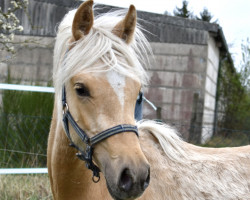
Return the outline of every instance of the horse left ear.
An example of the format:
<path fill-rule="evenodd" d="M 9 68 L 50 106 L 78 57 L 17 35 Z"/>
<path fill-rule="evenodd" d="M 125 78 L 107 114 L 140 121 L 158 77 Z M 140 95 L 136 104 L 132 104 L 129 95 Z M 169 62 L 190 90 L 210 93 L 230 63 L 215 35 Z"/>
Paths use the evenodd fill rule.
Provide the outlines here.
<path fill-rule="evenodd" d="M 136 10 L 134 6 L 135 5 L 130 5 L 130 7 L 127 14 L 126 14 L 125 18 L 121 21 L 113 28 L 112 33 L 116 35 L 121 38 L 128 44 L 131 42 L 134 35 L 136 24 L 137 19 Z"/>
<path fill-rule="evenodd" d="M 89 0 L 83 3 L 82 3 L 76 12 L 76 14 L 75 14 L 72 26 L 72 33 L 75 40 L 76 41 L 78 40 L 85 35 L 87 35 L 92 27 L 93 26 L 94 18 L 92 6 L 93 6 L 93 0 Z"/>

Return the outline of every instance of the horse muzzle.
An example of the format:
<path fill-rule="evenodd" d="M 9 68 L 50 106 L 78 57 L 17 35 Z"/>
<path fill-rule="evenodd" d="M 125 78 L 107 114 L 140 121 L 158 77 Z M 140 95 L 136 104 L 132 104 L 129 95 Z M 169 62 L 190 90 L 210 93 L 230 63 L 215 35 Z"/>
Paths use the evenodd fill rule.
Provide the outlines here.
<path fill-rule="evenodd" d="M 108 177 L 108 175 L 105 175 L 107 183 L 107 186 L 112 197 L 116 200 L 123 200 L 134 199 L 142 195 L 145 190 L 148 186 L 150 181 L 150 169 L 149 164 L 145 163 L 140 165 L 140 167 L 131 166 L 127 167 L 123 167 L 118 174 L 118 179 L 116 180 L 112 180 L 113 177 Z M 111 172 L 112 174 L 112 170 L 110 170 Z"/>

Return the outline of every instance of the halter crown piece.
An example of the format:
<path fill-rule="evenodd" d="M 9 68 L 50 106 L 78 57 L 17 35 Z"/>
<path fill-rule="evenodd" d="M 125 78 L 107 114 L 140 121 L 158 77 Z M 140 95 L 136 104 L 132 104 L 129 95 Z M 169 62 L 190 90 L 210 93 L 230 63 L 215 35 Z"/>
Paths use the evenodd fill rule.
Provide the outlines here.
<path fill-rule="evenodd" d="M 92 158 L 94 147 L 96 144 L 108 138 L 109 137 L 119 133 L 126 132 L 134 132 L 138 137 L 138 131 L 137 127 L 133 125 L 125 124 L 118 125 L 101 132 L 94 136 L 90 138 L 86 133 L 85 131 L 80 128 L 74 119 L 69 110 L 66 99 L 66 93 L 65 86 L 63 86 L 62 92 L 62 96 L 63 118 L 63 122 L 65 130 L 67 136 L 70 141 L 70 146 L 73 147 L 79 151 L 76 155 L 81 160 L 85 161 L 86 167 L 91 170 L 92 170 L 93 174 L 92 179 L 95 183 L 99 182 L 100 178 L 100 170 L 93 162 Z M 77 146 L 72 140 L 69 130 L 69 122 L 75 131 L 81 139 L 86 145 L 86 149 L 84 151 Z M 135 116 L 137 120 L 141 120 L 141 112 L 143 95 L 144 94 L 140 93 L 136 103 L 136 116 Z M 137 119 L 137 117 L 138 116 L 139 119 Z"/>

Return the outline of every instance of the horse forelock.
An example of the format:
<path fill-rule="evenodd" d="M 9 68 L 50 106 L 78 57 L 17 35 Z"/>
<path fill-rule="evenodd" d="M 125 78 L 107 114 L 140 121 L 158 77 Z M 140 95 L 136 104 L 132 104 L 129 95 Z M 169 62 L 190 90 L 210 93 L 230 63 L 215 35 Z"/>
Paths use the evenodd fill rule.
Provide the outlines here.
<path fill-rule="evenodd" d="M 124 11 L 118 11 L 97 16 L 93 26 L 89 33 L 76 42 L 72 43 L 72 23 L 76 10 L 72 10 L 67 14 L 59 25 L 54 52 L 54 59 L 53 78 L 56 94 L 60 94 L 62 86 L 74 76 L 79 73 L 98 72 L 113 70 L 119 73 L 130 77 L 140 81 L 142 85 L 147 84 L 148 78 L 144 67 L 149 64 L 147 54 L 151 52 L 149 44 L 138 25 L 135 31 L 134 39 L 129 45 L 116 36 L 111 32 L 114 27 L 122 18 L 126 12 Z M 73 44 L 73 48 L 69 49 Z M 98 62 L 98 65 L 94 64 Z"/>

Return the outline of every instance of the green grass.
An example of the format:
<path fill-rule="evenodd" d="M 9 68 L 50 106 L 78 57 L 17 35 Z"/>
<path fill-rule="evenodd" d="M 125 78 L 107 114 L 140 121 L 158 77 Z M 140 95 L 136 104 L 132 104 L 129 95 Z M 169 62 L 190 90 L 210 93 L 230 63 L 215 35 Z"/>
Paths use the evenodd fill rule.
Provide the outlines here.
<path fill-rule="evenodd" d="M 222 136 L 223 135 L 218 135 L 213 137 L 206 143 L 201 146 L 208 147 L 234 147 L 248 145 L 250 144 L 250 142 L 247 134 L 235 132 L 226 137 Z"/>
<path fill-rule="evenodd" d="M 54 94 L 32 92 L 10 91 L 7 90 L 2 93 L 2 105 L 0 105 L 0 150 L 0 167 L 4 168 L 15 167 L 13 168 L 24 167 L 46 167 L 46 157 L 47 141 L 52 113 Z"/>
<path fill-rule="evenodd" d="M 53 200 L 52 195 L 50 187 L 48 175 L 47 174 L 45 175 L 0 175 L 0 200 Z"/>

